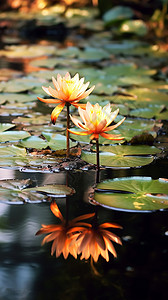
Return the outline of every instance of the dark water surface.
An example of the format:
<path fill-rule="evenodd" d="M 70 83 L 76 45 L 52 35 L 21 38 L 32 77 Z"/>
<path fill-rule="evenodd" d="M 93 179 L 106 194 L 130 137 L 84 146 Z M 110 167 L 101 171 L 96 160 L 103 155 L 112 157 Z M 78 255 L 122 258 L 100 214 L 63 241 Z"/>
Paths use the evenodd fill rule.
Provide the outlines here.
<path fill-rule="evenodd" d="M 168 214 L 166 211 L 150 213 L 137 213 L 121 212 L 99 208 L 98 214 L 100 224 L 104 222 L 114 222 L 123 226 L 123 230 L 117 229 L 112 231 L 122 238 L 123 246 L 114 243 L 118 256 L 116 260 L 110 254 L 110 261 L 106 262 L 103 258 L 99 259 L 97 264 L 93 264 L 97 271 L 96 273 L 89 261 L 77 260 L 70 255 L 66 261 L 62 255 L 58 258 L 50 255 L 51 244 L 49 243 L 41 247 L 42 236 L 35 236 L 35 234 L 40 228 L 42 224 L 52 224 L 56 223 L 56 218 L 51 212 L 48 203 L 28 204 L 21 205 L 0 203 L 0 300 L 32 300 L 55 299 L 110 299 L 123 299 L 128 300 L 133 299 L 167 299 L 168 269 L 167 249 L 168 241 Z M 52 184 L 65 184 L 68 175 L 69 185 L 76 189 L 76 193 L 69 198 L 69 213 L 71 218 L 94 211 L 94 207 L 87 202 L 86 192 L 95 180 L 95 171 L 82 171 L 62 172 L 55 174 L 29 173 L 22 173 L 18 171 L 1 169 L 0 174 L 0 179 L 11 178 L 24 179 L 29 178 L 36 181 L 37 185 Z M 167 162 L 161 161 L 145 167 L 133 170 L 101 170 L 101 179 L 117 177 L 141 175 L 150 176 L 157 178 L 166 176 Z M 56 202 L 65 217 L 65 198 L 57 198 Z"/>

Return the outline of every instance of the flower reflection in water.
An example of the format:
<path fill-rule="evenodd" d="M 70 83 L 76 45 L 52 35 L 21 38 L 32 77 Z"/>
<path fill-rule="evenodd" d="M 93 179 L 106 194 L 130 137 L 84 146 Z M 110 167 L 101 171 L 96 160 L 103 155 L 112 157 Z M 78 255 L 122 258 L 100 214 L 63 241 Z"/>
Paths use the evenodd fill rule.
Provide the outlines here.
<path fill-rule="evenodd" d="M 56 257 L 59 257 L 62 253 L 65 259 L 68 257 L 69 253 L 75 257 L 76 259 L 77 257 L 78 251 L 78 247 L 77 243 L 72 243 L 72 241 L 77 238 L 76 237 L 74 233 L 80 232 L 80 233 L 84 231 L 89 224 L 81 221 L 90 218 L 94 216 L 94 213 L 87 214 L 77 217 L 70 221 L 65 219 L 64 218 L 61 213 L 56 203 L 52 202 L 50 206 L 51 210 L 55 216 L 61 220 L 61 224 L 43 225 L 42 224 L 42 228 L 36 233 L 36 235 L 48 233 L 50 234 L 48 235 L 43 239 L 42 244 L 43 245 L 48 242 L 53 241 L 53 243 L 51 249 L 51 255 L 53 255 L 55 251 L 56 253 Z"/>
<path fill-rule="evenodd" d="M 71 220 L 66 220 L 62 215 L 56 203 L 52 201 L 50 208 L 54 215 L 61 220 L 61 224 L 51 225 L 42 225 L 42 228 L 35 235 L 50 233 L 42 240 L 42 245 L 48 242 L 53 241 L 51 249 L 51 256 L 56 252 L 56 257 L 59 257 L 62 253 L 65 259 L 66 259 L 70 253 L 75 259 L 79 255 L 81 255 L 80 259 L 86 259 L 86 261 L 90 257 L 97 263 L 99 256 L 102 256 L 108 263 L 109 259 L 109 252 L 113 254 L 114 257 L 117 257 L 117 255 L 112 242 L 122 245 L 121 239 L 116 235 L 106 228 L 122 228 L 121 226 L 114 223 L 109 223 L 109 222 L 98 225 L 97 214 L 93 213 L 87 214 L 82 215 Z M 91 225 L 90 223 L 82 222 L 82 220 L 88 219 L 92 218 Z"/>

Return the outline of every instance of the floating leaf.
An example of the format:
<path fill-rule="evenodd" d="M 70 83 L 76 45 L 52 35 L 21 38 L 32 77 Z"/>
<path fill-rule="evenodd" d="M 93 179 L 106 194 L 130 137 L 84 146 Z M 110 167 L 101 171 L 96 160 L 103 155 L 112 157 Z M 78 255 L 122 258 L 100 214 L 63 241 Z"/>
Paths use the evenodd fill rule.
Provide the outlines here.
<path fill-rule="evenodd" d="M 164 109 L 164 105 L 160 105 L 155 104 L 151 105 L 150 105 L 145 108 L 140 108 L 132 110 L 129 114 L 130 116 L 134 116 L 144 118 L 152 118 L 158 115 L 159 115 L 160 112 Z"/>
<path fill-rule="evenodd" d="M 162 179 L 154 180 L 150 177 L 124 177 L 122 178 L 116 178 L 111 180 L 107 180 L 97 184 L 94 195 L 94 200 L 104 207 L 112 209 L 132 211 L 140 212 L 168 209 L 168 182 L 166 179 Z"/>
<path fill-rule="evenodd" d="M 48 143 L 47 145 L 53 150 L 67 149 L 66 148 L 66 138 L 65 136 L 60 134 L 50 133 L 42 132 L 43 135 L 46 139 Z M 70 147 L 72 147 L 76 146 L 76 143 L 71 141 L 70 142 Z"/>
<path fill-rule="evenodd" d="M 0 147 L 0 157 L 3 159 L 2 157 L 15 156 L 25 157 L 27 153 L 26 154 L 26 150 L 27 149 L 23 148 L 13 145 L 9 145 L 11 146 L 4 146 Z"/>
<path fill-rule="evenodd" d="M 0 96 L 0 102 L 3 101 L 3 102 L 6 101 L 10 103 L 22 102 L 26 102 L 35 101 L 33 100 L 37 99 L 37 95 L 33 95 L 17 93 L 1 93 Z"/>
<path fill-rule="evenodd" d="M 24 131 L 6 131 L 4 132 L 0 132 L 0 142 L 15 141 L 31 136 L 30 135 L 28 132 Z"/>
<path fill-rule="evenodd" d="M 3 132 L 11 128 L 15 127 L 15 125 L 14 124 L 6 123 L 0 123 L 0 132 Z"/>
<path fill-rule="evenodd" d="M 154 147 L 142 146 L 128 146 L 122 145 L 118 146 L 100 146 L 100 150 L 104 151 L 100 153 L 100 165 L 109 167 L 120 168 L 140 167 L 151 163 L 152 162 L 154 158 L 154 157 L 150 155 L 153 154 L 160 153 L 160 150 Z M 89 163 L 96 164 L 96 153 L 86 152 L 87 151 L 82 151 L 81 159 Z"/>
<path fill-rule="evenodd" d="M 44 149 L 48 147 L 49 147 L 53 150 L 67 149 L 66 148 L 66 137 L 63 135 L 54 133 L 46 132 L 42 132 L 43 136 L 47 139 L 45 140 L 36 136 L 32 136 L 21 141 L 20 141 L 19 145 L 28 148 Z M 76 146 L 76 143 L 70 141 L 70 147 L 72 147 Z"/>
<path fill-rule="evenodd" d="M 103 59 L 108 59 L 110 56 L 108 52 L 102 49 L 98 48 L 87 47 L 82 53 L 81 51 L 79 58 L 84 61 L 95 62 L 99 61 Z"/>
<path fill-rule="evenodd" d="M 25 147 L 26 148 L 30 148 L 43 149 L 47 148 L 47 142 L 43 139 L 37 136 L 32 136 L 21 140 L 19 144 L 19 146 Z"/>
<path fill-rule="evenodd" d="M 123 22 L 120 28 L 120 32 L 125 33 L 131 33 L 135 34 L 139 36 L 143 36 L 147 34 L 148 30 L 147 29 L 146 23 L 141 20 L 128 20 Z"/>
<path fill-rule="evenodd" d="M 56 53 L 56 49 L 55 46 L 51 46 L 35 45 L 14 45 L 10 46 L 6 46 L 4 50 L 0 50 L 0 56 L 5 56 L 15 58 L 30 58 L 37 57 L 45 55 L 51 55 Z"/>
<path fill-rule="evenodd" d="M 120 22 L 124 20 L 129 19 L 133 17 L 134 13 L 132 9 L 126 6 L 115 6 L 115 7 L 109 10 L 103 15 L 103 19 L 106 25 L 111 25 L 116 22 Z"/>

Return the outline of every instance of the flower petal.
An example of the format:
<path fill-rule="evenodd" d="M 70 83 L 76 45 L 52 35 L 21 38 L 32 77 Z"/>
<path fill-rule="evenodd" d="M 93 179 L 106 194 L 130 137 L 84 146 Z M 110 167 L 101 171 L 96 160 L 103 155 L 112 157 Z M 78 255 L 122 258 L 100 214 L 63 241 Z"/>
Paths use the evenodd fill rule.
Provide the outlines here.
<path fill-rule="evenodd" d="M 36 98 L 42 102 L 47 103 L 61 103 L 62 101 L 61 100 L 53 99 L 45 99 L 38 97 Z"/>
<path fill-rule="evenodd" d="M 54 215 L 62 221 L 64 221 L 64 219 L 56 203 L 55 202 L 51 202 L 50 207 L 50 208 Z"/>
<path fill-rule="evenodd" d="M 91 134 L 92 133 L 88 131 L 78 132 L 77 131 L 75 132 L 72 130 L 68 129 L 69 132 L 76 135 L 80 135 L 83 136 Z"/>
<path fill-rule="evenodd" d="M 122 124 L 126 118 L 124 116 L 124 118 L 114 125 L 107 127 L 106 127 L 105 131 L 110 131 L 116 128 Z"/>
<path fill-rule="evenodd" d="M 65 105 L 65 102 L 62 103 L 56 106 L 56 108 L 52 111 L 51 116 L 52 123 L 55 124 L 56 121 L 59 115 L 63 109 Z"/>
<path fill-rule="evenodd" d="M 120 136 L 122 135 L 107 134 L 103 132 L 104 133 L 100 133 L 101 136 L 107 139 L 112 140 L 122 140 L 125 138 Z"/>
<path fill-rule="evenodd" d="M 95 87 L 94 85 L 93 87 L 92 87 L 88 90 L 82 94 L 78 96 L 77 100 L 80 100 L 85 98 L 92 92 Z"/>

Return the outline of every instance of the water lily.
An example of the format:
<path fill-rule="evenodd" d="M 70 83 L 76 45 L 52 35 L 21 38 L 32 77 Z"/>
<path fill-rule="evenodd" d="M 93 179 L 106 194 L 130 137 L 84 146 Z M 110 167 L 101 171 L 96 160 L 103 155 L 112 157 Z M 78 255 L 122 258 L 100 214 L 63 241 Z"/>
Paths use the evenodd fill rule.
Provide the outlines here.
<path fill-rule="evenodd" d="M 62 253 L 65 259 L 67 258 L 69 254 L 70 254 L 76 258 L 77 258 L 78 250 L 78 243 L 72 243 L 74 238 L 76 239 L 75 233 L 79 232 L 78 233 L 83 231 L 90 224 L 83 222 L 81 222 L 82 220 L 90 218 L 94 216 L 94 213 L 87 214 L 77 217 L 72 220 L 66 220 L 62 215 L 56 203 L 52 202 L 50 206 L 51 210 L 55 216 L 61 220 L 61 224 L 42 225 L 42 227 L 36 234 L 36 235 L 45 234 L 49 234 L 43 239 L 42 244 L 43 245 L 48 242 L 53 241 L 51 249 L 51 255 L 53 255 L 55 251 L 56 253 L 56 257 L 59 257 Z"/>
<path fill-rule="evenodd" d="M 90 82 L 88 82 L 84 84 L 84 78 L 79 79 L 79 75 L 78 73 L 73 77 L 71 79 L 71 76 L 68 71 L 63 78 L 59 73 L 57 76 L 57 80 L 53 77 L 52 76 L 52 81 L 54 86 L 54 90 L 50 85 L 48 88 L 43 86 L 43 89 L 47 94 L 56 99 L 45 99 L 38 97 L 37 98 L 41 101 L 47 103 L 53 103 L 58 104 L 54 110 L 52 111 L 51 118 L 51 119 L 54 125 L 57 119 L 57 118 L 64 107 L 66 105 L 71 105 L 71 104 L 76 107 L 82 106 L 85 107 L 85 106 L 86 105 L 77 103 L 82 99 L 86 98 L 93 90 L 94 86 L 87 90 L 88 86 L 89 86 Z"/>
<path fill-rule="evenodd" d="M 88 82 L 84 84 L 84 78 L 79 79 L 79 75 L 78 73 L 73 77 L 72 78 L 68 71 L 63 78 L 59 73 L 57 76 L 57 80 L 53 77 L 52 76 L 52 81 L 54 86 L 54 90 L 50 85 L 48 88 L 43 86 L 43 90 L 50 96 L 54 98 L 55 99 L 45 99 L 38 97 L 37 98 L 41 101 L 47 103 L 53 103 L 58 104 L 52 112 L 51 115 L 51 120 L 54 125 L 59 115 L 63 109 L 66 104 L 67 108 L 67 158 L 69 155 L 69 130 L 68 132 L 69 126 L 69 106 L 72 105 L 76 107 L 83 107 L 83 108 L 87 105 L 83 104 L 79 104 L 78 102 L 82 99 L 86 98 L 93 90 L 94 86 L 87 90 L 88 86 L 89 86 L 90 82 Z"/>
<path fill-rule="evenodd" d="M 97 179 L 97 183 L 99 180 L 99 144 L 98 140 L 100 135 L 105 138 L 111 140 L 121 140 L 125 139 L 119 134 L 116 134 L 118 135 L 106 133 L 113 130 L 123 123 L 125 119 L 125 117 L 122 119 L 117 123 L 113 125 L 110 124 L 115 120 L 115 119 L 119 112 L 119 108 L 113 112 L 112 113 L 110 103 L 103 107 L 103 109 L 97 102 L 94 106 L 88 102 L 87 102 L 85 110 L 79 107 L 78 110 L 83 123 L 77 118 L 72 116 L 70 116 L 74 124 L 79 128 L 83 130 L 84 131 L 77 131 L 69 130 L 69 133 L 70 132 L 77 135 L 91 135 L 90 138 L 92 140 L 96 140 L 97 165 L 98 174 Z"/>
<path fill-rule="evenodd" d="M 114 125 L 109 126 L 114 120 L 118 114 L 119 113 L 119 109 L 118 109 L 113 112 L 111 112 L 111 108 L 110 103 L 103 107 L 103 109 L 97 102 L 94 106 L 88 102 L 87 102 L 86 106 L 86 110 L 82 109 L 83 108 L 78 107 L 79 114 L 84 124 L 82 123 L 81 122 L 78 118 L 71 116 L 71 119 L 76 126 L 83 130 L 83 132 L 79 132 L 71 130 L 68 130 L 72 133 L 78 135 L 91 135 L 89 139 L 95 139 L 95 140 L 99 138 L 99 135 L 110 140 L 121 140 L 124 138 L 120 136 L 122 135 L 107 134 L 106 132 L 110 131 L 116 128 L 120 125 L 122 124 L 125 119 L 126 118 L 124 118 Z"/>
<path fill-rule="evenodd" d="M 112 242 L 118 243 L 118 244 L 122 245 L 121 239 L 116 235 L 107 229 L 108 228 L 122 228 L 121 226 L 113 223 L 104 223 L 100 225 L 96 224 L 94 224 L 87 228 L 80 233 L 78 235 L 76 240 L 79 244 L 78 249 L 78 253 L 82 253 L 80 259 L 89 259 L 90 256 L 96 263 L 100 255 L 108 262 L 109 260 L 109 252 L 111 252 L 115 258 L 116 256 L 117 258 L 117 254 L 113 245 Z"/>

